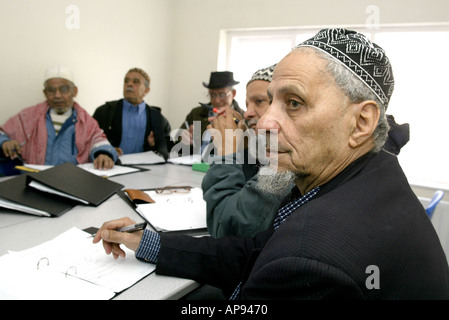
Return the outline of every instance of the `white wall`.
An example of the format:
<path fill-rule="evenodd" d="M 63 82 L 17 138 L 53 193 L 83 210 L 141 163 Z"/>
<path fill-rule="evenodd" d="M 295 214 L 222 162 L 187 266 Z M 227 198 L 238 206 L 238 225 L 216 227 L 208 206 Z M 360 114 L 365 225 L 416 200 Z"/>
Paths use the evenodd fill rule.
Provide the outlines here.
<path fill-rule="evenodd" d="M 79 89 L 78 102 L 91 113 L 103 102 L 122 97 L 122 78 L 130 67 L 137 66 L 146 70 L 152 79 L 151 91 L 146 100 L 151 104 L 160 106 L 174 128 L 181 125 L 186 114 L 201 101 L 206 99 L 206 90 L 202 85 L 203 81 L 209 81 L 210 71 L 216 71 L 220 30 L 224 29 L 353 24 L 364 24 L 368 16 L 365 9 L 370 5 L 376 5 L 379 9 L 380 23 L 448 22 L 449 18 L 449 2 L 444 0 L 341 0 L 337 2 L 330 0 L 305 1 L 300 0 L 71 0 L 0 0 L 0 97 L 0 124 L 19 110 L 43 100 L 42 79 L 45 67 L 55 64 L 63 64 L 73 69 Z M 80 29 L 70 31 L 66 26 L 66 20 L 69 16 L 65 9 L 70 5 L 76 5 L 80 11 Z M 249 79 L 236 79 L 244 83 Z"/>
<path fill-rule="evenodd" d="M 0 0 L 0 111 L 0 122 L 3 123 L 20 109 L 45 100 L 42 92 L 44 71 L 49 66 L 57 64 L 65 65 L 72 69 L 79 92 L 76 100 L 92 114 L 97 107 L 106 101 L 121 98 L 123 79 L 126 71 L 132 67 L 140 67 L 147 71 L 152 79 L 151 91 L 147 100 L 152 104 L 168 109 L 170 58 L 172 31 L 173 0 Z M 65 21 L 73 16 L 73 11 L 65 12 L 70 5 L 76 5 L 79 10 L 79 29 L 68 29 Z"/>
<path fill-rule="evenodd" d="M 210 72 L 216 70 L 219 44 L 219 33 L 221 29 L 257 28 L 320 25 L 365 24 L 368 14 L 364 12 L 369 5 L 376 5 L 379 9 L 380 23 L 387 23 L 440 22 L 449 21 L 449 2 L 445 0 L 345 0 L 336 1 L 330 0 L 305 1 L 300 0 L 178 0 L 175 5 L 174 22 L 174 40 L 173 49 L 175 53 L 172 59 L 171 90 L 168 115 L 173 126 L 179 126 L 183 121 L 185 114 L 199 102 L 204 100 L 207 92 L 202 85 L 202 81 L 208 81 Z M 245 83 L 248 79 L 236 79 Z M 238 95 L 245 95 L 245 92 L 237 92 Z"/>
<path fill-rule="evenodd" d="M 77 101 L 92 114 L 96 107 L 108 100 L 121 98 L 123 76 L 130 67 L 138 66 L 147 71 L 152 79 L 150 95 L 146 98 L 148 103 L 159 106 L 174 128 L 180 126 L 186 114 L 201 101 L 206 99 L 206 90 L 202 85 L 202 81 L 208 81 L 210 72 L 216 70 L 218 54 L 220 30 L 225 29 L 352 24 L 365 24 L 368 15 L 365 11 L 369 5 L 376 5 L 379 9 L 380 23 L 418 23 L 449 22 L 449 1 L 445 0 L 324 0 L 309 1 L 299 0 L 71 0 L 0 0 L 0 123 L 4 123 L 8 118 L 23 108 L 43 101 L 42 80 L 45 68 L 55 64 L 64 64 L 73 70 L 79 91 Z M 65 24 L 70 15 L 66 10 L 72 4 L 79 8 L 79 29 L 69 30 Z M 430 198 L 434 191 L 415 187 L 416 194 Z M 236 79 L 244 83 L 249 79 Z M 411 51 L 413 46 L 426 44 L 410 44 Z"/>

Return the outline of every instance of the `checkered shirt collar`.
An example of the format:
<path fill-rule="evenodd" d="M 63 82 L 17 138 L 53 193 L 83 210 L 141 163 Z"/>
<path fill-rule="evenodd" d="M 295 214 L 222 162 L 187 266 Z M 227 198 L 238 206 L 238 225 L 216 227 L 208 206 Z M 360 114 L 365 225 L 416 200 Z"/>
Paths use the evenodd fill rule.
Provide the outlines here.
<path fill-rule="evenodd" d="M 308 202 L 317 194 L 320 189 L 320 187 L 316 187 L 304 195 L 289 203 L 278 210 L 278 214 L 274 221 L 274 225 L 273 225 L 275 230 L 297 209 Z"/>

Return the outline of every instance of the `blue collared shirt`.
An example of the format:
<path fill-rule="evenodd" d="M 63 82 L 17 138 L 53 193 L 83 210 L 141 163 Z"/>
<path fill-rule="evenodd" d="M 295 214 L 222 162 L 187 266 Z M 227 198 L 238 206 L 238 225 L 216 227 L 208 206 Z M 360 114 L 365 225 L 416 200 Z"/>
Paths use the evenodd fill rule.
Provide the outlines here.
<path fill-rule="evenodd" d="M 143 152 L 144 150 L 144 145 L 147 119 L 146 114 L 146 104 L 144 101 L 136 106 L 132 105 L 130 102 L 125 99 L 123 102 L 122 125 L 122 134 L 120 146 L 124 154 Z"/>
<path fill-rule="evenodd" d="M 77 160 L 76 158 L 78 151 L 75 142 L 75 124 L 77 121 L 77 113 L 75 109 L 72 109 L 72 115 L 65 121 L 57 135 L 56 135 L 50 114 L 50 108 L 46 115 L 47 139 L 47 146 L 45 160 L 45 165 L 58 165 L 67 162 L 77 164 Z"/>
<path fill-rule="evenodd" d="M 77 160 L 78 150 L 76 146 L 76 138 L 75 125 L 77 121 L 77 114 L 76 109 L 73 109 L 72 115 L 65 121 L 57 135 L 56 134 L 50 114 L 50 108 L 46 115 L 47 139 L 47 147 L 45 159 L 45 165 L 58 165 L 66 162 L 70 162 L 74 164 L 78 164 Z M 117 155 L 113 147 L 109 144 L 104 144 L 90 151 L 90 161 L 94 160 L 93 156 L 98 152 L 107 153 L 115 162 L 117 159 Z"/>

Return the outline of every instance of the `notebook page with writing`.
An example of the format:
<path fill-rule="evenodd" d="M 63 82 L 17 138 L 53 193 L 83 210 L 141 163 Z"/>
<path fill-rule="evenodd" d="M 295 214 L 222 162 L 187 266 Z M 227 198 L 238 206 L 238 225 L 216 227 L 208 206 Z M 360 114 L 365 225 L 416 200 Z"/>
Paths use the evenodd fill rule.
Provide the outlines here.
<path fill-rule="evenodd" d="M 52 296 L 52 289 L 62 290 L 61 297 L 70 297 L 71 293 L 67 292 L 75 287 L 83 288 L 84 281 L 101 287 L 106 290 L 97 289 L 103 298 L 105 290 L 114 294 L 123 291 L 147 275 L 154 271 L 156 265 L 142 262 L 135 258 L 134 252 L 124 247 L 126 258 L 114 259 L 105 253 L 102 244 L 93 244 L 91 235 L 76 228 L 72 228 L 53 239 L 31 248 L 16 252 L 10 252 L 4 256 L 0 257 L 0 269 L 15 270 L 18 271 L 10 274 L 17 280 L 16 286 L 21 286 L 24 291 L 39 292 L 39 287 L 44 280 L 48 281 L 46 291 L 49 291 L 46 296 Z M 7 288 L 8 282 L 7 275 L 0 274 L 0 287 Z M 65 288 L 61 278 L 61 273 L 66 278 L 71 277 L 74 284 L 68 284 Z M 19 277 L 25 270 L 35 277 L 26 277 L 28 281 L 24 283 Z M 81 283 L 76 284 L 76 280 Z"/>

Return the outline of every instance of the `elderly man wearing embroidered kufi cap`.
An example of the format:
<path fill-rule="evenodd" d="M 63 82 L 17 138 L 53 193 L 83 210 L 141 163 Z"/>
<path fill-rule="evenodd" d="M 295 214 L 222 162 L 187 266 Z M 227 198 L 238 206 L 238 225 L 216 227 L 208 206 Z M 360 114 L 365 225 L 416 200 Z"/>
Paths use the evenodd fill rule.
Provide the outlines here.
<path fill-rule="evenodd" d="M 47 69 L 45 73 L 43 93 L 46 97 L 46 101 L 24 109 L 18 114 L 10 118 L 0 129 L 1 156 L 12 159 L 21 158 L 25 163 L 43 165 L 56 165 L 68 162 L 78 164 L 92 162 L 97 169 L 108 169 L 113 167 L 118 156 L 115 150 L 110 144 L 98 124 L 74 99 L 77 95 L 79 89 L 75 86 L 72 72 L 65 66 L 54 66 Z"/>
<path fill-rule="evenodd" d="M 260 173 L 260 187 L 276 197 L 283 189 L 292 187 L 290 194 L 285 198 L 271 227 L 252 238 L 242 237 L 200 238 L 161 234 L 147 230 L 141 235 L 123 235 L 113 229 L 134 223 L 127 218 L 105 223 L 93 241 L 103 240 L 105 249 L 116 257 L 125 253 L 115 244 L 122 243 L 136 251 L 136 257 L 142 261 L 156 264 L 156 273 L 186 278 L 220 287 L 233 299 L 261 300 L 266 299 L 353 299 L 368 300 L 389 299 L 394 300 L 449 299 L 449 269 L 447 259 L 431 221 L 410 186 L 396 156 L 382 149 L 388 132 L 388 125 L 385 112 L 390 100 L 394 83 L 392 69 L 384 50 L 358 32 L 342 29 L 323 29 L 310 40 L 303 42 L 277 64 L 268 90 L 272 103 L 258 123 L 257 128 L 277 137 L 277 147 L 268 145 L 266 150 L 270 159 L 268 170 Z"/>

